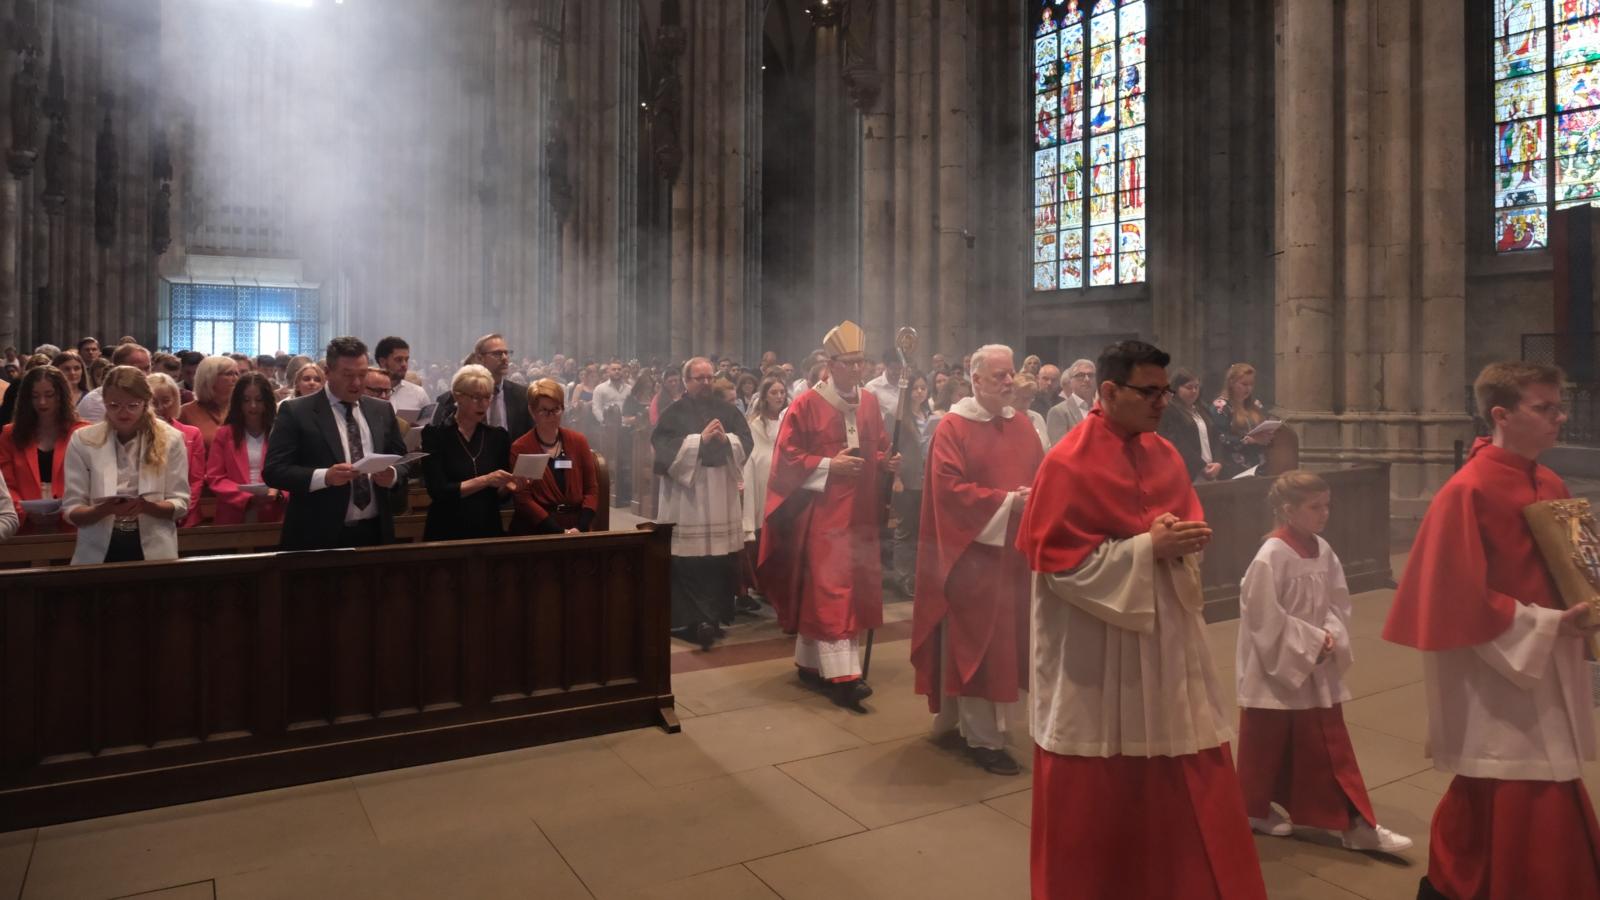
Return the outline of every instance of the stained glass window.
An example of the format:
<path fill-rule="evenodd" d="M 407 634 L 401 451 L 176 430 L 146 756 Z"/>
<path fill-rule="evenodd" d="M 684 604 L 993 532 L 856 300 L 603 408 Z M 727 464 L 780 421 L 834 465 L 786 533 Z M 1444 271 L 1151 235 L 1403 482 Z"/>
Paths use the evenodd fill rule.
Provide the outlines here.
<path fill-rule="evenodd" d="M 160 314 L 160 346 L 169 349 L 193 349 L 210 354 L 236 352 L 252 355 L 281 351 L 317 357 L 321 352 L 319 333 L 320 291 L 316 289 L 195 283 L 174 283 L 162 294 Z"/>
<path fill-rule="evenodd" d="M 1145 230 L 1146 172 L 1146 0 L 1034 0 L 1033 34 L 1034 210 L 1033 287 L 1037 292 L 1144 282 L 1146 278 Z"/>
<path fill-rule="evenodd" d="M 1507 252 L 1545 248 L 1548 244 L 1548 222 L 1553 209 L 1600 202 L 1600 0 L 1493 0 L 1492 58 L 1494 130 L 1494 238 L 1496 251 Z"/>

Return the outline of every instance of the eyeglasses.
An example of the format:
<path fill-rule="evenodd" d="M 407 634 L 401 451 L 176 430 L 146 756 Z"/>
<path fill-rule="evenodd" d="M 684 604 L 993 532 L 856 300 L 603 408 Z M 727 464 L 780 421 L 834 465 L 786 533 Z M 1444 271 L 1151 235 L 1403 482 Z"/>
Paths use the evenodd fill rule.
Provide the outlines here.
<path fill-rule="evenodd" d="M 1156 386 L 1137 386 L 1116 382 L 1118 386 L 1134 391 L 1140 395 L 1145 401 L 1154 403 L 1164 399 L 1170 399 L 1175 393 L 1170 385 Z"/>
<path fill-rule="evenodd" d="M 547 417 L 558 416 L 564 412 L 564 407 L 547 408 L 545 407 L 539 407 L 532 411 L 535 415 Z"/>
<path fill-rule="evenodd" d="M 1557 419 L 1568 414 L 1568 408 L 1565 404 L 1559 403 L 1546 403 L 1529 406 L 1528 409 L 1536 414 L 1551 420 Z"/>
<path fill-rule="evenodd" d="M 492 395 L 488 394 L 461 392 L 456 392 L 456 396 L 461 400 L 470 400 L 481 403 L 489 403 L 492 399 Z"/>
<path fill-rule="evenodd" d="M 386 399 L 390 397 L 392 392 L 392 388 L 367 387 L 365 390 L 366 394 L 375 398 Z"/>
<path fill-rule="evenodd" d="M 484 351 L 483 356 L 500 357 L 504 357 L 509 358 L 512 354 L 509 349 L 504 349 L 500 350 Z"/>
<path fill-rule="evenodd" d="M 148 406 L 148 401 L 138 401 L 118 402 L 106 401 L 104 404 L 105 408 L 108 413 L 129 412 L 138 412 L 143 410 Z"/>

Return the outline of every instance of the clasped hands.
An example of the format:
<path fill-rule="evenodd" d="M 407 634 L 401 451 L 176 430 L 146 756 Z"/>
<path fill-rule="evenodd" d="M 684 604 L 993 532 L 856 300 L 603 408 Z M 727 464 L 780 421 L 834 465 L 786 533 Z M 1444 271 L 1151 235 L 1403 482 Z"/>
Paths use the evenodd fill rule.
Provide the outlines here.
<path fill-rule="evenodd" d="M 1173 513 L 1166 513 L 1156 518 L 1150 530 L 1154 555 L 1158 559 L 1174 559 L 1203 550 L 1212 537 L 1212 529 L 1204 521 L 1182 521 Z"/>
<path fill-rule="evenodd" d="M 864 464 L 863 457 L 856 455 L 860 450 L 846 449 L 832 457 L 828 471 L 830 476 L 854 477 L 860 473 Z M 898 453 L 883 458 L 883 468 L 892 475 L 898 475 L 902 456 Z"/>

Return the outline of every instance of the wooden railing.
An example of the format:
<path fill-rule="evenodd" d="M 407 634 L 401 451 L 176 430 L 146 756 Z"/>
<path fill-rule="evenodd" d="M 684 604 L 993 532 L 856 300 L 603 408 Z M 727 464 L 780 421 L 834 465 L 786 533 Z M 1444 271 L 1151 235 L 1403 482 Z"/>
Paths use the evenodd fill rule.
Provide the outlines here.
<path fill-rule="evenodd" d="M 644 526 L 638 531 L 432 543 L 372 548 L 0 572 L 0 831 L 380 770 L 655 724 L 674 728 L 668 641 L 670 526 Z"/>
<path fill-rule="evenodd" d="M 1198 485 L 1197 490 L 1214 536 L 1203 557 L 1202 576 L 1206 602 L 1205 613 L 1208 622 L 1238 618 L 1241 579 L 1259 549 L 1263 539 L 1275 526 L 1266 498 L 1273 479 L 1257 477 Z M 1389 540 L 1389 469 L 1386 464 L 1353 466 L 1316 472 L 1330 484 L 1333 510 L 1324 537 L 1339 556 L 1352 593 L 1392 586 Z"/>
<path fill-rule="evenodd" d="M 280 526 L 275 523 L 221 526 L 205 524 L 179 530 L 179 555 L 184 558 L 274 551 L 279 546 Z M 0 544 L 0 570 L 66 565 L 73 555 L 76 538 L 74 533 L 50 533 L 19 536 Z M 411 513 L 395 517 L 395 538 L 397 543 L 421 542 L 430 498 L 420 485 L 413 484 L 409 496 Z M 596 454 L 600 503 L 592 527 L 592 531 L 605 531 L 610 529 L 610 506 L 606 501 L 609 491 L 609 473 L 604 457 Z M 509 528 L 511 510 L 503 510 L 502 521 Z"/>

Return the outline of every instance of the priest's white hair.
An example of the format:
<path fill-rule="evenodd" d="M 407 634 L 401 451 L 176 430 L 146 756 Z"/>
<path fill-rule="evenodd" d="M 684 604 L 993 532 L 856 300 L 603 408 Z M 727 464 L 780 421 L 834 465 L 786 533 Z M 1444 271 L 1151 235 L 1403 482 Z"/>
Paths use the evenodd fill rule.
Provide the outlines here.
<path fill-rule="evenodd" d="M 981 365 L 984 365 L 991 356 L 1004 355 L 1014 358 L 1014 352 L 1011 347 L 1001 344 L 987 344 L 977 349 L 970 357 L 968 377 L 973 378 Z"/>

